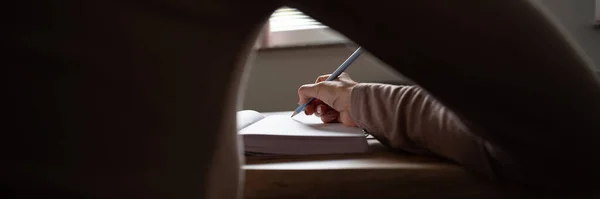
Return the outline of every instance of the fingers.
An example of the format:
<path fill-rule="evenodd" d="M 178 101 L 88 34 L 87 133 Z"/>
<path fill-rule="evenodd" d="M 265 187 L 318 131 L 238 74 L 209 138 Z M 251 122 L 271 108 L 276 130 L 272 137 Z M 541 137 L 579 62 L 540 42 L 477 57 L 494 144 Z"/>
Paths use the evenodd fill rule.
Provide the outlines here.
<path fill-rule="evenodd" d="M 313 114 L 318 117 L 325 123 L 335 123 L 339 122 L 338 120 L 339 116 L 339 112 L 325 104 L 319 100 L 315 100 L 309 104 L 305 109 L 305 114 L 307 115 L 311 115 Z"/>
<path fill-rule="evenodd" d="M 307 105 L 304 110 L 304 113 L 307 115 L 311 115 L 316 112 L 316 106 L 311 104 Z"/>
<path fill-rule="evenodd" d="M 327 75 L 322 75 L 317 78 L 315 82 L 316 83 L 318 83 L 326 80 L 331 74 L 325 74 Z"/>
<path fill-rule="evenodd" d="M 314 98 L 319 99 L 325 103 L 331 103 L 329 102 L 333 99 L 329 99 L 336 96 L 332 96 L 332 93 L 336 91 L 335 90 L 334 86 L 330 83 L 326 84 L 324 84 L 328 82 L 320 82 L 322 83 L 312 84 L 307 84 L 302 86 L 298 89 L 298 93 L 299 99 L 298 104 L 303 104 L 307 102 L 312 98 Z"/>
<path fill-rule="evenodd" d="M 330 107 L 325 104 L 320 104 L 316 106 L 316 108 L 315 115 L 321 118 L 322 122 L 327 123 L 337 122 L 337 117 L 338 119 L 339 112 Z"/>
<path fill-rule="evenodd" d="M 304 104 L 311 98 L 316 96 L 318 92 L 316 86 L 316 84 L 305 84 L 307 85 L 302 85 L 298 90 L 298 98 L 299 96 L 298 104 Z"/>
<path fill-rule="evenodd" d="M 327 80 L 327 78 L 329 78 L 331 74 L 325 74 L 327 75 L 322 75 L 317 78 L 315 82 L 316 83 L 317 83 Z M 352 80 L 349 75 L 348 73 L 344 72 L 342 72 L 338 77 L 338 79 L 351 80 Z"/>
<path fill-rule="evenodd" d="M 315 113 L 316 112 L 316 108 L 319 104 L 323 104 L 323 102 L 317 99 L 314 100 L 305 107 L 305 111 L 304 111 L 306 115 L 311 115 Z"/>
<path fill-rule="evenodd" d="M 357 83 L 350 81 L 324 81 L 324 79 L 327 79 L 328 75 L 324 75 L 317 78 L 318 83 L 312 84 L 306 84 L 301 86 L 298 90 L 298 104 L 304 104 L 308 102 L 311 98 L 315 98 L 320 100 L 324 103 L 328 105 L 338 111 L 342 111 L 348 108 L 349 97 L 348 93 L 351 87 Z M 311 105 L 307 105 L 305 112 L 308 116 L 312 114 L 316 111 L 316 106 Z M 348 74 L 342 72 L 343 78 L 349 78 Z"/>
<path fill-rule="evenodd" d="M 322 122 L 327 123 L 337 122 L 338 116 L 339 116 L 339 112 L 325 104 L 318 104 L 317 106 L 316 104 L 315 116 L 320 117 L 322 121 Z"/>
<path fill-rule="evenodd" d="M 320 117 L 322 122 L 325 123 L 338 123 L 339 112 L 332 110 L 328 112 L 327 112 L 322 116 Z"/>
<path fill-rule="evenodd" d="M 313 114 L 318 117 L 325 123 L 337 123 L 341 121 L 340 118 L 340 113 L 331 107 L 321 101 L 317 99 L 316 98 L 313 102 L 309 103 L 305 109 L 305 114 L 308 115 L 313 115 Z"/>
<path fill-rule="evenodd" d="M 349 74 L 345 72 L 343 72 L 337 77 L 340 79 L 348 80 L 352 80 Z"/>
<path fill-rule="evenodd" d="M 334 111 L 335 111 L 334 109 L 330 107 L 325 104 L 318 104 L 315 109 L 315 115 L 319 117 L 323 116 L 324 115 L 329 112 Z"/>

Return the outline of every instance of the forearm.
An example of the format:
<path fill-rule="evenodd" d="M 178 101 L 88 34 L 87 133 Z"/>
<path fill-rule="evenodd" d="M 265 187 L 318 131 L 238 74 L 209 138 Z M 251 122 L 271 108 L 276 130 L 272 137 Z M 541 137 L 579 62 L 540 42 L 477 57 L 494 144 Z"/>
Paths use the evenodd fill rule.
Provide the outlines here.
<path fill-rule="evenodd" d="M 423 154 L 431 152 L 459 163 L 470 169 L 488 176 L 493 177 L 485 141 L 471 133 L 465 126 L 458 117 L 418 86 L 399 86 L 380 84 L 359 84 L 352 90 L 351 99 L 351 115 L 359 127 L 365 129 L 383 143 L 390 147 L 416 153 Z"/>

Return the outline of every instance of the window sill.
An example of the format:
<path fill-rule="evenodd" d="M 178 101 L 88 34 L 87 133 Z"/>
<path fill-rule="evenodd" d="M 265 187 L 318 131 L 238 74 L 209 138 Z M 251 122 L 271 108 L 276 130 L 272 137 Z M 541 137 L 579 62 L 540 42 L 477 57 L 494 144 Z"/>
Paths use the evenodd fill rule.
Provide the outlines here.
<path fill-rule="evenodd" d="M 315 28 L 313 29 L 294 30 L 288 31 L 279 31 L 269 32 L 267 37 L 265 37 L 265 41 L 261 43 L 263 44 L 257 49 L 262 51 L 265 50 L 281 49 L 296 48 L 315 47 L 332 46 L 352 44 L 352 43 L 349 39 L 337 32 L 329 28 Z"/>

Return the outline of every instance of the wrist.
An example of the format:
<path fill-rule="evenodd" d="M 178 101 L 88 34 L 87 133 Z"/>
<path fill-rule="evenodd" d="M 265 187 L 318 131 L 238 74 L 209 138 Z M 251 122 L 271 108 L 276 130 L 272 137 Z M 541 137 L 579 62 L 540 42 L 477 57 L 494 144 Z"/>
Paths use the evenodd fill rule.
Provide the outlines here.
<path fill-rule="evenodd" d="M 363 110 L 360 110 L 366 106 L 362 105 L 367 102 L 364 101 L 365 89 L 365 87 L 368 87 L 368 83 L 358 83 L 354 85 L 353 85 L 351 89 L 350 88 L 349 103 L 349 110 L 348 108 L 349 115 L 355 122 L 359 127 L 361 126 L 360 115 Z"/>
<path fill-rule="evenodd" d="M 358 84 L 354 84 L 349 90 L 348 101 L 349 106 L 348 109 L 349 113 L 355 112 L 356 110 L 361 108 L 359 107 L 362 102 L 361 101 L 361 97 L 359 96 L 363 95 L 364 92 L 362 88 L 363 88 L 365 84 L 363 83 L 356 83 Z"/>
<path fill-rule="evenodd" d="M 351 102 L 352 104 L 352 93 L 354 89 L 358 83 L 354 83 L 350 85 L 347 85 L 344 89 L 343 94 L 340 96 L 344 99 L 341 99 L 345 102 L 343 103 L 345 107 L 343 107 L 341 111 L 345 111 L 350 112 L 350 110 L 352 107 Z"/>

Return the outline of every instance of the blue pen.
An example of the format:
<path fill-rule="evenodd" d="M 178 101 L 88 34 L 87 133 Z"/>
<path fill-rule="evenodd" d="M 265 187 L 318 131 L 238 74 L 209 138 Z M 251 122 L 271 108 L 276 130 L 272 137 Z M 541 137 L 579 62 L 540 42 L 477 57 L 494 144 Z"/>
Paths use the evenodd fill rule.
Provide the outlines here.
<path fill-rule="evenodd" d="M 356 60 L 363 51 L 361 47 L 359 47 L 356 51 L 333 72 L 326 80 L 326 81 L 330 81 L 335 79 L 345 71 L 350 65 L 352 63 Z M 304 104 L 297 107 L 291 117 L 293 117 L 304 110 L 308 104 L 309 104 L 316 98 L 311 98 Z"/>

